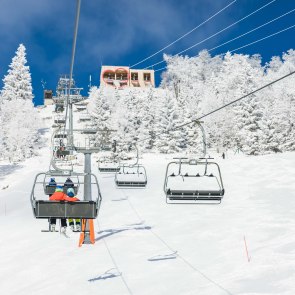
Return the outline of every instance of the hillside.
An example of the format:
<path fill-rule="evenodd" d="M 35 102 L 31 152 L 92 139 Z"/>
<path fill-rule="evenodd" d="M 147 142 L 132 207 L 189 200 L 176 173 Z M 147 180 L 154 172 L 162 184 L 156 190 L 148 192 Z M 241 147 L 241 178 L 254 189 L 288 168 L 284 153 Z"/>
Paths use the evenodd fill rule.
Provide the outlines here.
<path fill-rule="evenodd" d="M 221 168 L 225 189 L 225 195 L 221 205 L 166 205 L 163 187 L 166 165 L 176 155 L 144 154 L 141 162 L 146 166 L 148 177 L 148 185 L 146 189 L 116 189 L 112 175 L 99 175 L 94 157 L 92 163 L 92 171 L 98 176 L 103 199 L 99 216 L 95 223 L 96 244 L 78 247 L 78 234 L 68 231 L 71 238 L 67 239 L 58 233 L 42 233 L 41 229 L 46 229 L 48 225 L 47 221 L 34 219 L 29 199 L 34 177 L 38 172 L 47 170 L 51 153 L 48 146 L 40 150 L 40 155 L 13 167 L 4 163 L 0 164 L 1 173 L 0 184 L 1 191 L 0 206 L 1 239 L 0 244 L 0 289 L 2 294 L 18 295 L 27 294 L 73 294 L 97 294 L 112 295 L 135 294 L 146 295 L 233 294 L 254 295 L 271 294 L 294 295 L 295 231 L 294 221 L 295 207 L 294 182 L 293 177 L 295 170 L 295 154 L 291 152 L 255 157 L 229 153 L 224 161 L 218 154 L 214 155 Z M 44 130 L 44 138 L 50 139 L 51 128 Z M 50 107 L 41 111 L 44 117 L 50 116 Z M 248 261 L 245 245 L 246 240 L 250 261 Z"/>

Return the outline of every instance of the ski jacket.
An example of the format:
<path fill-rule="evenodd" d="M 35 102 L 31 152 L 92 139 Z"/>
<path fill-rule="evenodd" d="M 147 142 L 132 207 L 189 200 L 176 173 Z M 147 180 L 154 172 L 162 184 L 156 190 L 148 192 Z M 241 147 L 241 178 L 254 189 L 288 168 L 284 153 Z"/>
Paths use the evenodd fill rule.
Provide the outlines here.
<path fill-rule="evenodd" d="M 80 201 L 78 198 L 74 197 L 70 197 L 66 195 L 65 198 L 66 201 L 73 202 Z"/>
<path fill-rule="evenodd" d="M 51 201 L 67 201 L 72 202 L 79 201 L 79 199 L 75 197 L 68 197 L 65 193 L 61 192 L 56 192 L 48 199 Z"/>
<path fill-rule="evenodd" d="M 54 192 L 50 198 L 48 199 L 51 201 L 64 201 L 65 199 L 65 197 L 67 197 L 65 193 L 61 192 Z"/>

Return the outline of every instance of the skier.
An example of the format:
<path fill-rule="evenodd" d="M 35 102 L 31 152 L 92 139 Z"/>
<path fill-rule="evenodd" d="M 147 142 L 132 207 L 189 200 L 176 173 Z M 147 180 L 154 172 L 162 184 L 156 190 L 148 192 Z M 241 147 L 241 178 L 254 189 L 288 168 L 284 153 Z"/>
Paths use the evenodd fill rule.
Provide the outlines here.
<path fill-rule="evenodd" d="M 51 195 L 49 199 L 51 201 L 62 201 L 66 200 L 67 196 L 63 191 L 63 187 L 61 186 L 56 186 L 56 188 L 54 194 Z M 61 218 L 61 232 L 65 234 L 66 233 L 67 223 L 65 218 Z M 55 231 L 56 222 L 56 218 L 50 218 L 50 229 L 52 232 Z"/>
<path fill-rule="evenodd" d="M 64 185 L 65 188 L 73 188 L 74 186 L 74 184 L 72 180 L 68 177 L 65 182 Z"/>
<path fill-rule="evenodd" d="M 51 178 L 48 184 L 49 187 L 54 187 L 54 189 L 56 188 L 57 184 L 55 180 L 55 178 Z M 53 231 L 54 233 L 55 229 L 55 223 L 53 223 L 51 218 L 49 218 L 49 225 L 50 231 Z M 53 194 L 49 194 L 49 199 L 52 195 Z"/>
<path fill-rule="evenodd" d="M 57 184 L 56 183 L 55 178 L 51 178 L 48 184 L 48 186 L 52 187 L 56 187 Z M 53 194 L 49 194 L 49 198 L 51 195 Z"/>
<path fill-rule="evenodd" d="M 74 231 L 80 231 L 81 229 L 81 220 L 79 219 L 71 219 L 70 217 L 69 221 L 69 225 L 73 232 Z M 68 188 L 67 191 L 67 196 L 68 196 L 67 200 L 71 202 L 75 202 L 80 200 L 76 197 L 75 196 L 75 192 L 73 188 Z M 76 224 L 74 226 L 74 222 Z M 75 226 L 76 225 L 76 228 L 75 230 Z"/>

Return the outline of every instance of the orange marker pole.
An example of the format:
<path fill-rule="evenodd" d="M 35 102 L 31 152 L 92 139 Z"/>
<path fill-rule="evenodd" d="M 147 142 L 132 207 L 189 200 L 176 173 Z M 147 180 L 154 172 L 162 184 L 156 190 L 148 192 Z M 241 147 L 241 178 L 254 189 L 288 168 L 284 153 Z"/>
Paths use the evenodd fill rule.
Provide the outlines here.
<path fill-rule="evenodd" d="M 248 251 L 246 240 L 245 235 L 244 238 L 244 242 L 247 256 L 248 262 L 250 262 L 250 257 Z"/>
<path fill-rule="evenodd" d="M 84 219 L 81 220 L 82 224 L 81 231 L 80 235 L 79 242 L 78 246 L 81 247 L 83 243 L 85 238 L 85 234 L 86 220 Z"/>
<path fill-rule="evenodd" d="M 88 220 L 86 219 L 82 219 L 82 231 L 80 235 L 79 241 L 79 245 L 77 246 L 81 247 L 85 240 L 85 236 L 86 224 L 88 221 L 89 225 L 89 238 L 91 243 L 94 244 L 95 242 L 94 226 L 93 219 Z"/>

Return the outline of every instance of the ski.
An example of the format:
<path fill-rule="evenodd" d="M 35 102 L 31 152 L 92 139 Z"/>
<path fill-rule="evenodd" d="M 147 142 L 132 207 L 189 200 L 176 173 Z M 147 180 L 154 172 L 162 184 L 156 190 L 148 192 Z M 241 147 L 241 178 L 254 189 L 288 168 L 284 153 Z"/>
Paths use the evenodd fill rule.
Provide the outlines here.
<path fill-rule="evenodd" d="M 69 238 L 71 237 L 66 234 L 67 233 L 62 232 L 60 234 L 67 238 Z"/>

